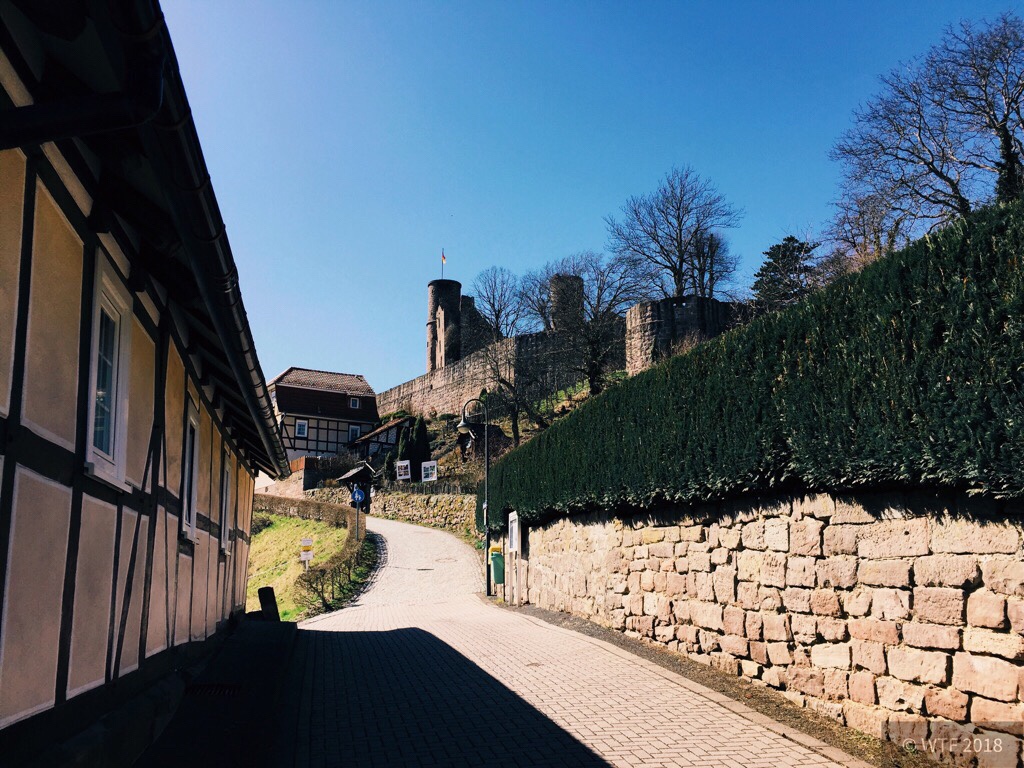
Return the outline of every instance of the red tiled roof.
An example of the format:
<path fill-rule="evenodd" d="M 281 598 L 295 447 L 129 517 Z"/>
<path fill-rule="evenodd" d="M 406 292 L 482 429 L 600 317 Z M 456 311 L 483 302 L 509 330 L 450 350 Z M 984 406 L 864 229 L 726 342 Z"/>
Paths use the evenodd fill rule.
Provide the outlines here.
<path fill-rule="evenodd" d="M 363 376 L 354 374 L 340 373 L 300 368 L 292 366 L 269 382 L 271 386 L 279 384 L 338 392 L 350 395 L 375 397 L 375 393 Z"/>
<path fill-rule="evenodd" d="M 380 434 L 397 425 L 412 421 L 412 417 L 400 417 L 389 422 L 360 437 L 355 442 L 362 442 L 367 441 Z"/>

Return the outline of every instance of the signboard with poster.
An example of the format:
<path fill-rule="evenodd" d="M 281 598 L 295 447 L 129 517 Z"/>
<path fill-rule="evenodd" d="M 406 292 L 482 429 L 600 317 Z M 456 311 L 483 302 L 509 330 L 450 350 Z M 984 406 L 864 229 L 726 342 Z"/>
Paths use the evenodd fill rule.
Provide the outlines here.
<path fill-rule="evenodd" d="M 395 461 L 396 477 L 397 481 L 407 481 L 411 480 L 411 475 L 410 460 Z"/>
<path fill-rule="evenodd" d="M 421 466 L 421 477 L 423 482 L 432 482 L 437 480 L 437 461 L 430 461 L 428 462 L 423 462 Z"/>

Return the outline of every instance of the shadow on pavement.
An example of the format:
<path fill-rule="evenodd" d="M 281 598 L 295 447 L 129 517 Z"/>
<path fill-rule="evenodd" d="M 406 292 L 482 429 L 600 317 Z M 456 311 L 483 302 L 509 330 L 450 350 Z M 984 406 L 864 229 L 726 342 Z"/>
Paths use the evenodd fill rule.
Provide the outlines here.
<path fill-rule="evenodd" d="M 606 761 L 463 655 L 424 630 L 412 628 L 381 632 L 333 632 L 300 630 L 287 680 L 287 688 L 277 720 L 281 727 L 268 766 L 608 766 Z"/>

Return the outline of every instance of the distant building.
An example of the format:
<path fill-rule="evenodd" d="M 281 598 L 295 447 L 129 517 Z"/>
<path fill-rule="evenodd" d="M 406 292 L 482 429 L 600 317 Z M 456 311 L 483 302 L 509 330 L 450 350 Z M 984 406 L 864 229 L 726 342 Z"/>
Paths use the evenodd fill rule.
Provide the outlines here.
<path fill-rule="evenodd" d="M 356 440 L 354 445 L 364 458 L 373 458 L 379 455 L 395 450 L 402 435 L 410 430 L 415 420 L 413 417 L 402 417 L 390 421 L 380 426 Z"/>
<path fill-rule="evenodd" d="M 128 764 L 152 735 L 161 702 L 156 682 L 216 647 L 202 643 L 225 627 L 230 616 L 244 610 L 254 476 L 260 471 L 276 477 L 289 471 L 238 287 L 238 276 L 163 17 L 155 0 L 126 0 L 116 3 L 3 3 L 0 7 L 0 761 L 5 765 Z M 80 734 L 110 712 L 111 716 L 79 738 Z M 59 759 L 52 751 L 68 743 Z"/>
<path fill-rule="evenodd" d="M 291 367 L 271 381 L 269 385 L 276 418 L 279 425 L 289 461 L 293 462 L 304 457 L 334 455 L 353 448 L 357 440 L 371 431 L 378 422 L 376 395 L 363 376 L 359 375 Z"/>

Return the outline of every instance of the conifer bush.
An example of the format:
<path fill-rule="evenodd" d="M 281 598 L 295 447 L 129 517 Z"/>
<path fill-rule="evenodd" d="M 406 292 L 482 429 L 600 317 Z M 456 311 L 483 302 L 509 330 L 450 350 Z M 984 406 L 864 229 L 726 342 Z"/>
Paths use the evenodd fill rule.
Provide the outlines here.
<path fill-rule="evenodd" d="M 763 317 L 615 386 L 494 464 L 490 478 L 490 526 L 500 528 L 509 509 L 533 523 L 555 514 L 723 499 L 750 493 L 906 487 L 956 490 L 1004 499 L 1024 496 L 1024 207 L 1015 203 L 988 208 L 821 290 L 790 309 Z"/>

